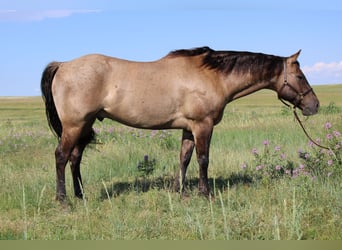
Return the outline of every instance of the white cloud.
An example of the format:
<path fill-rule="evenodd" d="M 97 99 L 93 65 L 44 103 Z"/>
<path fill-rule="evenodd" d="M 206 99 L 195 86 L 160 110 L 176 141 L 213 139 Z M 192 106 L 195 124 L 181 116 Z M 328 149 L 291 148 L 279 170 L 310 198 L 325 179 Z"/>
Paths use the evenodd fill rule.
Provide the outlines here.
<path fill-rule="evenodd" d="M 312 66 L 304 66 L 302 69 L 305 74 L 311 82 L 316 83 L 342 83 L 342 61 L 338 62 L 329 62 L 331 63 L 319 62 L 316 63 Z"/>
<path fill-rule="evenodd" d="M 38 10 L 34 11 L 14 10 L 0 10 L 0 21 L 40 21 L 49 18 L 62 18 L 70 16 L 76 14 L 80 14 L 97 13 L 101 11 L 99 10 L 85 9 L 59 9 L 55 10 Z"/>
<path fill-rule="evenodd" d="M 335 72 L 341 72 L 342 70 L 342 61 L 338 62 L 334 62 L 328 63 L 320 62 L 316 63 L 312 66 L 307 66 L 303 67 L 303 71 L 308 72 L 306 73 L 315 72 L 320 72 L 324 71 Z"/>

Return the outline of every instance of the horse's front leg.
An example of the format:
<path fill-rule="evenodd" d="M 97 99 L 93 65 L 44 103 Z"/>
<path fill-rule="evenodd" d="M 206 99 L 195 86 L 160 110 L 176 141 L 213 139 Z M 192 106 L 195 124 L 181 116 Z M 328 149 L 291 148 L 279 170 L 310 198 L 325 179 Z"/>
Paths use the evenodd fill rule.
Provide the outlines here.
<path fill-rule="evenodd" d="M 175 183 L 175 189 L 176 191 L 180 191 L 181 193 L 184 191 L 184 187 L 186 174 L 187 169 L 190 162 L 194 147 L 194 138 L 191 132 L 186 130 L 183 130 L 180 157 L 180 170 L 176 176 Z"/>
<path fill-rule="evenodd" d="M 207 123 L 201 124 L 200 124 L 194 132 L 195 139 L 195 143 L 198 165 L 199 163 L 199 182 L 198 186 L 199 190 L 199 193 L 205 195 L 205 196 L 209 196 L 210 192 L 208 180 L 208 174 L 209 156 L 209 152 L 210 144 L 213 128 L 213 127 L 212 123 L 208 122 Z"/>

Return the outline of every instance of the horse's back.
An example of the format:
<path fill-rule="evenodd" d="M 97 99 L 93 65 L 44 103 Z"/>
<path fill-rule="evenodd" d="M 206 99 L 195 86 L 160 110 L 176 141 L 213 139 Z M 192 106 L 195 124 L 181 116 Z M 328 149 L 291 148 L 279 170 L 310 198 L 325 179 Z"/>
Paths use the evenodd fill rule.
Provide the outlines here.
<path fill-rule="evenodd" d="M 65 120 L 76 119 L 83 120 L 89 117 L 108 118 L 116 120 L 130 126 L 145 128 L 186 128 L 188 120 L 199 119 L 205 116 L 213 100 L 217 99 L 215 96 L 211 97 L 210 81 L 205 78 L 196 61 L 189 62 L 194 58 L 164 58 L 151 62 L 135 62 L 97 54 L 90 54 L 62 64 L 55 77 L 56 82 L 54 89 L 57 103 Z"/>

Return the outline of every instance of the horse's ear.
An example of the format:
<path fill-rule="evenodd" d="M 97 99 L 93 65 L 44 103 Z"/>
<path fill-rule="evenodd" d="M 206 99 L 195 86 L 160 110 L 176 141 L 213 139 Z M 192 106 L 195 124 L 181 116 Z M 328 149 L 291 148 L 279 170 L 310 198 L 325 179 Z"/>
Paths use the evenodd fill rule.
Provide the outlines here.
<path fill-rule="evenodd" d="M 301 52 L 301 48 L 298 52 L 290 56 L 289 59 L 294 62 L 298 60 L 297 59 L 299 56 Z"/>

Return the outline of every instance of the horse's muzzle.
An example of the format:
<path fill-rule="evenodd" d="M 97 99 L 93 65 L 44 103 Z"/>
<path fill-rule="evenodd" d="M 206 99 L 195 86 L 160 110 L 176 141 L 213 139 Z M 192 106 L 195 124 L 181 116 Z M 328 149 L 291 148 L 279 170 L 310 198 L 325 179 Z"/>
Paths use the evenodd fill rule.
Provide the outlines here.
<path fill-rule="evenodd" d="M 303 107 L 302 110 L 302 114 L 305 116 L 309 116 L 317 114 L 319 109 L 319 102 L 314 102 L 316 103 L 313 103 L 309 105 Z"/>

